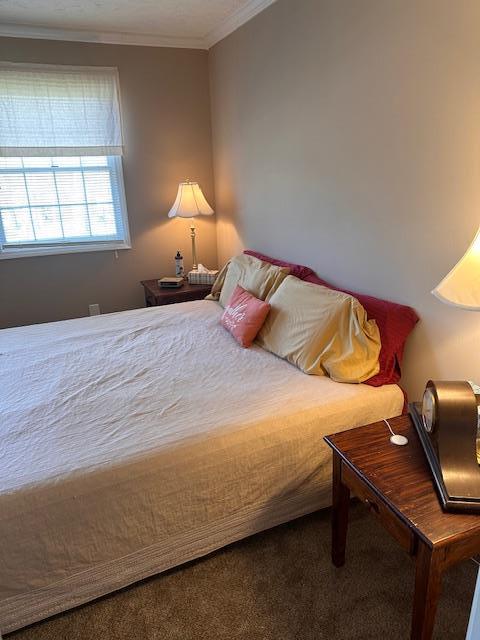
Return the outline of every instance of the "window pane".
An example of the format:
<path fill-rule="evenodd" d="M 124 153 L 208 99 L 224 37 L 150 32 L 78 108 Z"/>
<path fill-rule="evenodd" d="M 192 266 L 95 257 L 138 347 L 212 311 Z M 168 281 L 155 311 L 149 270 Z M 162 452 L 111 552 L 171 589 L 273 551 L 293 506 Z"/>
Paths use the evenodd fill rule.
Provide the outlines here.
<path fill-rule="evenodd" d="M 93 156 L 89 157 L 81 157 L 81 165 L 84 167 L 90 167 L 94 166 L 97 167 L 104 166 L 108 166 L 108 158 L 105 156 Z"/>
<path fill-rule="evenodd" d="M 52 157 L 51 160 L 51 165 L 54 167 L 80 167 L 80 157 Z"/>
<path fill-rule="evenodd" d="M 57 198 L 53 172 L 47 173 L 42 172 L 40 173 L 26 173 L 26 179 L 30 204 L 31 205 L 50 205 L 57 204 Z"/>
<path fill-rule="evenodd" d="M 48 157 L 24 157 L 23 160 L 23 166 L 26 168 L 50 168 L 52 164 L 52 159 Z"/>
<path fill-rule="evenodd" d="M 61 171 L 63 172 L 57 172 L 55 177 L 57 186 L 59 203 L 62 204 L 82 204 L 85 200 L 85 195 L 82 174 L 79 172 Z"/>
<path fill-rule="evenodd" d="M 21 174 L 0 174 L 0 206 L 16 206 L 20 207 L 28 204 L 27 192 L 26 192 L 24 176 Z"/>
<path fill-rule="evenodd" d="M 110 236 L 116 234 L 116 228 L 114 210 L 112 204 L 102 204 L 100 205 L 88 205 L 91 229 L 92 229 L 92 235 L 99 236 L 103 236 L 107 235 Z"/>
<path fill-rule="evenodd" d="M 108 171 L 89 171 L 84 173 L 85 186 L 87 197 L 87 201 L 95 203 L 109 202 L 113 201 L 110 182 L 110 176 Z"/>
<path fill-rule="evenodd" d="M 21 168 L 22 166 L 22 158 L 4 157 L 0 157 L 0 168 Z"/>
<path fill-rule="evenodd" d="M 74 238 L 79 237 L 90 236 L 90 229 L 87 208 L 84 204 L 80 206 L 61 206 L 61 214 L 64 232 L 65 236 Z"/>
<path fill-rule="evenodd" d="M 62 227 L 58 207 L 40 207 L 36 208 L 32 208 L 32 215 L 36 238 L 37 240 L 58 239 L 62 239 L 63 237 Z"/>
<path fill-rule="evenodd" d="M 35 237 L 30 217 L 30 212 L 28 208 L 22 209 L 4 210 L 1 212 L 1 216 L 6 242 L 25 242 L 34 241 Z"/>

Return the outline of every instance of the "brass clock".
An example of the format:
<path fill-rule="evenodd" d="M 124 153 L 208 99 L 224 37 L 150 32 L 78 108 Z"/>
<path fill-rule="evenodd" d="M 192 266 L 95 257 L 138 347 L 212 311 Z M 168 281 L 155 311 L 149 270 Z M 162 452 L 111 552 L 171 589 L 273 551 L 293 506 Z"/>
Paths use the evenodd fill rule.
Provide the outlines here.
<path fill-rule="evenodd" d="M 415 426 L 432 472 L 443 507 L 447 510 L 480 511 L 480 469 L 477 459 L 477 440 L 480 424 L 480 386 L 468 381 L 429 381 L 426 386 L 421 404 L 409 404 L 409 411 Z"/>

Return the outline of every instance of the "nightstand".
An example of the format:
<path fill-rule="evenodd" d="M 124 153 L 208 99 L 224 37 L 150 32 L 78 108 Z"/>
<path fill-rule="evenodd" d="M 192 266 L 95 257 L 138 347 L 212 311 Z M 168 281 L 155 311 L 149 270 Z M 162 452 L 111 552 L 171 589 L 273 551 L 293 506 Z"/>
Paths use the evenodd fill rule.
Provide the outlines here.
<path fill-rule="evenodd" d="M 202 299 L 206 297 L 211 291 L 212 286 L 202 284 L 196 285 L 192 285 L 187 282 L 184 283 L 182 287 L 169 289 L 161 288 L 158 285 L 157 279 L 140 281 L 144 288 L 145 298 L 145 303 L 147 307 L 164 305 Z"/>
<path fill-rule="evenodd" d="M 383 421 L 328 436 L 324 439 L 333 450 L 332 562 L 338 567 L 344 565 L 348 520 L 349 499 L 351 492 L 363 502 L 391 536 L 415 559 L 415 587 L 411 633 L 411 640 L 428 640 L 432 639 L 436 607 L 440 592 L 442 575 L 446 569 L 456 563 L 480 553 L 480 514 L 443 512 L 434 488 L 432 476 L 417 434 L 408 415 L 389 420 L 394 433 L 406 436 L 409 442 L 406 446 L 396 446 L 390 442 L 388 429 Z"/>

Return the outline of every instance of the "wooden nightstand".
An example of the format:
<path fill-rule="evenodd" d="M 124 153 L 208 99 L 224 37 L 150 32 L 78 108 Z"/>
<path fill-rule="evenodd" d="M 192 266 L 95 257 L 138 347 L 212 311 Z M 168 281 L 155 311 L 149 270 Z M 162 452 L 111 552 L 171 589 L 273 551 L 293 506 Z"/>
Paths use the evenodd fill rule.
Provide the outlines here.
<path fill-rule="evenodd" d="M 158 287 L 157 279 L 140 281 L 144 288 L 145 296 L 145 303 L 147 307 L 158 306 L 195 300 L 203 299 L 211 292 L 212 285 L 192 285 L 185 282 L 181 288 L 167 289 Z"/>
<path fill-rule="evenodd" d="M 396 446 L 390 442 L 388 429 L 383 421 L 324 437 L 333 452 L 332 562 L 338 567 L 344 565 L 350 491 L 362 500 L 387 531 L 410 555 L 415 557 L 416 568 L 411 640 L 430 640 L 433 632 L 435 613 L 441 586 L 442 573 L 450 566 L 480 553 L 480 515 L 443 512 L 435 490 L 432 477 L 422 448 L 409 416 L 405 415 L 389 420 L 394 432 L 407 436 L 409 443 L 405 446 Z"/>

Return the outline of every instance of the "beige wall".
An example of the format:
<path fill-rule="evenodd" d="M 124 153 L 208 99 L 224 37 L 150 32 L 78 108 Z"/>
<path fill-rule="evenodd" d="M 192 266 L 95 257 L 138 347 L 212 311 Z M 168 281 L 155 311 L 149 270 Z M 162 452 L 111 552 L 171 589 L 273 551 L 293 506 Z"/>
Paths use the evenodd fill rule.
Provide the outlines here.
<path fill-rule="evenodd" d="M 199 181 L 209 202 L 214 205 L 213 188 L 207 52 L 195 50 L 104 45 L 7 38 L 0 38 L 0 60 L 87 65 L 114 66 L 119 69 L 125 137 L 124 178 L 133 249 L 119 251 L 117 260 L 112 252 L 102 252 L 5 260 L 0 261 L 0 327 L 64 319 L 88 314 L 88 304 L 99 303 L 103 312 L 114 311 L 143 306 L 143 296 L 139 280 L 173 274 L 174 270 L 173 258 L 177 249 L 183 250 L 188 268 L 191 260 L 188 220 L 167 220 L 166 215 L 175 197 L 179 181 L 188 177 Z M 198 221 L 198 259 L 209 266 L 217 266 L 215 220 L 209 218 Z"/>
<path fill-rule="evenodd" d="M 476 0 L 279 0 L 211 50 L 210 58 L 211 91 L 219 255 L 220 262 L 245 246 L 313 266 L 319 274 L 337 284 L 412 305 L 422 317 L 406 354 L 403 380 L 411 396 L 418 396 L 428 377 L 480 380 L 480 315 L 445 306 L 428 293 L 453 265 L 472 239 L 480 220 L 480 3 Z"/>

